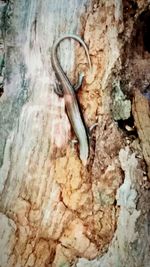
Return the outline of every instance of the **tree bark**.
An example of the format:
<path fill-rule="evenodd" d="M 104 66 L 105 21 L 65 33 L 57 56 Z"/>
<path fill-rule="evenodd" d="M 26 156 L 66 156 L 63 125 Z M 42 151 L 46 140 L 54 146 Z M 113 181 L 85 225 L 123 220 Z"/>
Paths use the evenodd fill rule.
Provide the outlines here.
<path fill-rule="evenodd" d="M 106 1 L 86 0 L 58 1 L 10 0 L 0 2 L 1 31 L 0 62 L 0 135 L 1 139 L 0 148 L 0 267 L 25 267 L 29 266 L 42 267 L 46 266 L 59 267 L 66 266 L 123 267 L 148 267 L 150 259 L 149 200 L 150 176 L 150 114 L 149 110 L 150 52 L 149 38 L 150 34 L 150 10 L 149 1 L 130 1 L 114 0 Z M 85 73 L 84 81 L 81 89 L 77 94 L 85 122 L 88 127 L 97 121 L 98 125 L 93 131 L 90 142 L 90 154 L 87 165 L 83 166 L 79 156 L 79 144 L 72 146 L 71 141 L 75 137 L 70 123 L 66 113 L 64 98 L 56 95 L 54 91 L 57 81 L 51 62 L 52 44 L 61 36 L 69 33 L 80 35 L 87 45 L 92 63 L 92 72 L 88 68 L 88 64 L 83 48 L 75 41 L 65 40 L 60 44 L 58 56 L 62 67 L 72 84 L 76 83 L 77 76 L 80 71 Z"/>

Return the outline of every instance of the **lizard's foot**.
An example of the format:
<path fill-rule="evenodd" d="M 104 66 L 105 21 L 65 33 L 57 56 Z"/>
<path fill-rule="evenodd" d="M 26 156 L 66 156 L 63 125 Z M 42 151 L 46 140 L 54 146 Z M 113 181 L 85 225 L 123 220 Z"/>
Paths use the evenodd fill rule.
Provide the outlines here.
<path fill-rule="evenodd" d="M 73 86 L 75 91 L 77 92 L 81 86 L 84 78 L 84 73 L 82 72 L 78 74 L 78 82 Z"/>
<path fill-rule="evenodd" d="M 98 126 L 98 123 L 94 123 L 89 129 L 89 134 L 91 135 L 93 130 Z"/>
<path fill-rule="evenodd" d="M 61 84 L 58 82 L 57 81 L 55 88 L 54 86 L 54 91 L 58 96 L 62 97 L 63 95 L 63 91 L 61 87 Z"/>
<path fill-rule="evenodd" d="M 78 140 L 76 139 L 74 139 L 70 141 L 71 148 L 73 148 L 75 144 L 79 143 L 78 142 Z"/>
<path fill-rule="evenodd" d="M 98 126 L 98 123 L 95 123 L 87 129 L 88 134 L 89 138 L 90 141 L 92 138 L 92 133 L 94 129 Z"/>

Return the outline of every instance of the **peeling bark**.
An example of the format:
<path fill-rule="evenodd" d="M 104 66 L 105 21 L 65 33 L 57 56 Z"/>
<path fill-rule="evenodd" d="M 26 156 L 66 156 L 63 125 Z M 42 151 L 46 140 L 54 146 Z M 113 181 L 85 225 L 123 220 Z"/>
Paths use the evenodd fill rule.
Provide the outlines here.
<path fill-rule="evenodd" d="M 0 134 L 1 138 L 0 149 L 0 267 L 21 266 L 50 266 L 54 267 L 71 266 L 95 266 L 108 267 L 112 266 L 147 267 L 150 260 L 149 245 L 149 198 L 148 194 L 149 184 L 148 178 L 150 165 L 149 128 L 149 95 L 148 90 L 150 53 L 148 44 L 145 40 L 146 33 L 150 33 L 149 20 L 149 1 L 99 1 L 85 0 L 39 1 L 11 0 L 6 2 L 0 0 L 0 16 L 1 20 L 0 73 Z M 98 122 L 98 126 L 94 132 L 90 144 L 90 155 L 87 166 L 83 166 L 78 154 L 78 144 L 72 146 L 70 142 L 74 135 L 66 113 L 64 99 L 57 96 L 54 91 L 57 80 L 51 65 L 51 49 L 54 41 L 62 35 L 68 33 L 74 33 L 82 36 L 89 49 L 92 65 L 92 73 L 88 69 L 88 65 L 83 48 L 77 42 L 65 40 L 61 43 L 58 54 L 61 65 L 72 84 L 76 83 L 77 76 L 80 71 L 85 72 L 85 78 L 81 89 L 77 95 L 86 124 L 90 127 L 93 123 Z"/>

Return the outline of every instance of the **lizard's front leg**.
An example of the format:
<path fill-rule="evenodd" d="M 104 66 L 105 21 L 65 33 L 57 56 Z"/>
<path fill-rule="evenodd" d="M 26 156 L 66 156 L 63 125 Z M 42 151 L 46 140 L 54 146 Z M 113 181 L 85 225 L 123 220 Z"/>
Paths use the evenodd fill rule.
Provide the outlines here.
<path fill-rule="evenodd" d="M 84 77 L 84 72 L 83 74 L 82 72 L 78 74 L 78 81 L 73 87 L 76 92 L 77 92 L 80 87 L 81 87 Z"/>
<path fill-rule="evenodd" d="M 56 82 L 56 84 L 54 88 L 54 91 L 58 96 L 63 97 L 63 92 L 60 82 Z"/>

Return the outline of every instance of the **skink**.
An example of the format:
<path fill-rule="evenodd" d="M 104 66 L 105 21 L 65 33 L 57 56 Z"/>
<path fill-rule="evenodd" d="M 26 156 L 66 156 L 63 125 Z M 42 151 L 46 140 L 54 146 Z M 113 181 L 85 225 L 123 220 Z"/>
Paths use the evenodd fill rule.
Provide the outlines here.
<path fill-rule="evenodd" d="M 52 50 L 52 55 L 51 59 L 53 68 L 58 79 L 62 87 L 62 95 L 64 96 L 65 102 L 66 111 L 73 129 L 77 138 L 79 142 L 79 152 L 80 158 L 83 164 L 86 165 L 89 154 L 89 139 L 86 127 L 85 126 L 79 109 L 78 102 L 76 96 L 74 87 L 71 84 L 69 80 L 65 74 L 58 60 L 57 55 L 57 49 L 61 41 L 62 41 L 69 38 L 73 39 L 77 41 L 82 45 L 85 50 L 89 65 L 90 69 L 91 67 L 91 61 L 89 55 L 88 49 L 86 45 L 82 39 L 80 37 L 73 34 L 68 34 L 58 39 L 56 43 L 53 45 Z M 58 93 L 58 91 L 55 92 Z"/>

